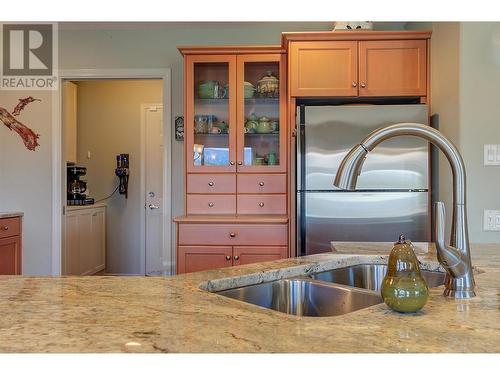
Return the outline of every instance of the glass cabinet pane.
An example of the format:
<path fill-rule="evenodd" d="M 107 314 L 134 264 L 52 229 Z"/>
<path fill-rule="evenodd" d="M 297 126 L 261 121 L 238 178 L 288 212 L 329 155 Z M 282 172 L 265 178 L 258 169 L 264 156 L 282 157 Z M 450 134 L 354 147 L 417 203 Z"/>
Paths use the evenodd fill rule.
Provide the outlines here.
<path fill-rule="evenodd" d="M 279 62 L 245 62 L 244 69 L 244 130 L 244 157 L 243 164 L 246 166 L 275 166 L 280 164 L 280 144 L 279 139 L 280 125 L 279 121 L 280 115 L 279 84 Z"/>
<path fill-rule="evenodd" d="M 194 122 L 193 126 L 194 138 L 194 153 L 193 162 L 195 166 L 225 166 L 229 165 L 229 69 L 229 63 L 225 62 L 205 63 L 194 63 L 194 114 L 193 118 Z"/>

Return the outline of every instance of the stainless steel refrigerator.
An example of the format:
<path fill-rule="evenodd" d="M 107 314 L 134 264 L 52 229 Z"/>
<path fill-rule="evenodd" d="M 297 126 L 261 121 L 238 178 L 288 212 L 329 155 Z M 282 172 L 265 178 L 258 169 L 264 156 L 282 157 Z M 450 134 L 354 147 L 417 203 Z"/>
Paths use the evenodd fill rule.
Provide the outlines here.
<path fill-rule="evenodd" d="M 377 105 L 299 106 L 299 131 L 297 135 L 297 250 L 303 255 L 331 251 L 330 241 L 395 241 L 402 232 L 413 241 L 430 241 L 429 188 L 430 183 L 429 168 L 429 143 L 416 137 L 399 137 L 383 142 L 368 154 L 354 192 L 341 191 L 333 186 L 335 175 L 341 161 L 348 151 L 372 131 L 380 127 L 401 122 L 414 122 L 428 124 L 428 106 L 419 104 Z"/>

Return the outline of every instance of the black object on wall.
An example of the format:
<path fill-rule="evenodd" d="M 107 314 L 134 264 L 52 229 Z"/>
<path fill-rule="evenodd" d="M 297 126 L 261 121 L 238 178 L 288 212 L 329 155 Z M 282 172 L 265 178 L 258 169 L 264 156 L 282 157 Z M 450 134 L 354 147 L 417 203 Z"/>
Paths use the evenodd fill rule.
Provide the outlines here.
<path fill-rule="evenodd" d="M 120 183 L 119 186 L 119 193 L 125 196 L 126 200 L 128 197 L 128 192 L 129 170 L 129 154 L 120 154 L 116 156 L 117 168 L 115 169 L 115 173 L 119 178 Z"/>

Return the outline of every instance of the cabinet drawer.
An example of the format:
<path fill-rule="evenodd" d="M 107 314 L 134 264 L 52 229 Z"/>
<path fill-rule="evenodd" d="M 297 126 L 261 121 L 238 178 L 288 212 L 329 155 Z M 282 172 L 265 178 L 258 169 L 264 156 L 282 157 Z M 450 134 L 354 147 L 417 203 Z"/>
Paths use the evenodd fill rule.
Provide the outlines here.
<path fill-rule="evenodd" d="M 237 199 L 238 201 L 238 214 L 286 214 L 287 210 L 287 204 L 286 195 L 280 195 L 239 195 Z"/>
<path fill-rule="evenodd" d="M 187 194 L 187 214 L 236 214 L 236 195 L 199 195 Z"/>
<path fill-rule="evenodd" d="M 179 245 L 251 245 L 274 246 L 286 246 L 288 237 L 287 230 L 287 224 L 179 224 L 179 234 L 178 241 Z"/>
<path fill-rule="evenodd" d="M 206 174 L 188 174 L 187 179 L 187 194 L 211 194 L 236 193 L 236 176 L 233 174 L 222 174 L 218 175 Z"/>
<path fill-rule="evenodd" d="M 286 174 L 275 174 L 273 175 L 238 175 L 237 178 L 238 193 L 253 194 L 277 194 L 275 193 L 286 194 Z"/>
<path fill-rule="evenodd" d="M 20 220 L 22 220 L 18 217 L 14 217 L 16 218 L 10 218 L 0 219 L 0 238 L 6 238 L 8 237 L 20 235 L 20 228 L 21 224 Z"/>

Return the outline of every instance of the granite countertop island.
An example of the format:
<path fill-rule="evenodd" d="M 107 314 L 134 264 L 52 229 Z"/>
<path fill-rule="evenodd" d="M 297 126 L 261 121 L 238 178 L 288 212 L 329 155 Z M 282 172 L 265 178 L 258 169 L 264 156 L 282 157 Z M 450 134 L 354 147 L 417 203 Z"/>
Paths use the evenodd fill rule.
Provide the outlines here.
<path fill-rule="evenodd" d="M 384 303 L 344 315 L 328 317 L 299 317 L 278 312 L 217 295 L 202 289 L 216 290 L 298 275 L 318 270 L 336 268 L 353 264 L 386 262 L 391 245 L 338 243 L 335 252 L 170 277 L 115 277 L 107 276 L 67 277 L 32 277 L 0 276 L 0 352 L 392 352 L 500 352 L 500 245 L 472 245 L 472 259 L 476 269 L 477 297 L 469 300 L 452 300 L 442 296 L 443 286 L 431 290 L 428 302 L 420 312 L 413 314 L 401 314 L 391 311 Z M 418 255 L 425 269 L 439 269 L 433 247 L 418 246 Z"/>

